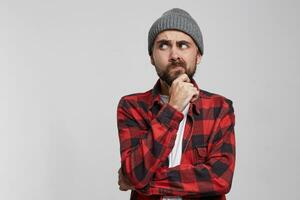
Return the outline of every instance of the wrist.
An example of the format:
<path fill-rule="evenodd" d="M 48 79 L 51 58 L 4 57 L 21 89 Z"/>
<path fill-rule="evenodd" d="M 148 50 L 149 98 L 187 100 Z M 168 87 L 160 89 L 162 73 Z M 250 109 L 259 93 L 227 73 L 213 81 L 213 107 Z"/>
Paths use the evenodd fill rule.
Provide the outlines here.
<path fill-rule="evenodd" d="M 176 109 L 177 110 L 181 112 L 182 112 L 182 109 L 178 106 L 175 104 L 173 104 L 169 102 L 169 105 Z"/>

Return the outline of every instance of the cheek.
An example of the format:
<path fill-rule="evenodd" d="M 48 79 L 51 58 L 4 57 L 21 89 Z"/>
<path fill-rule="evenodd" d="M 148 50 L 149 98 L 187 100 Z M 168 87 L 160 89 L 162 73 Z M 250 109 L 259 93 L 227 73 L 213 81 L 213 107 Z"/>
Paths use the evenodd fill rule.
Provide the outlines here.
<path fill-rule="evenodd" d="M 187 66 L 187 71 L 190 73 L 195 70 L 197 63 L 197 58 L 195 57 L 189 57 L 186 61 L 185 59 Z"/>
<path fill-rule="evenodd" d="M 168 60 L 167 57 L 162 54 L 153 54 L 153 59 L 156 65 L 163 66 L 167 64 L 168 64 Z"/>
<path fill-rule="evenodd" d="M 197 63 L 197 54 L 192 53 L 190 54 L 189 54 L 185 56 L 185 60 L 188 64 L 189 65 L 193 65 Z"/>

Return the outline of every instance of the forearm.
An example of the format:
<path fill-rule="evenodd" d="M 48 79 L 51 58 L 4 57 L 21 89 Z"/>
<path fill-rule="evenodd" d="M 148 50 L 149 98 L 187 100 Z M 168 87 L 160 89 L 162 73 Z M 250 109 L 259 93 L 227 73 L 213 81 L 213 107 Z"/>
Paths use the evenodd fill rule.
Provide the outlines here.
<path fill-rule="evenodd" d="M 139 120 L 135 120 L 132 115 L 125 110 L 121 108 L 118 109 L 118 124 L 121 153 L 122 170 L 124 174 L 135 188 L 140 189 L 146 186 L 151 180 L 155 172 L 162 162 L 167 158 L 173 147 L 176 137 L 178 126 L 183 117 L 182 114 L 169 105 L 165 104 L 154 119 L 148 124 L 149 128 L 142 128 L 137 124 Z"/>
<path fill-rule="evenodd" d="M 228 193 L 231 187 L 232 180 L 233 174 L 234 164 L 225 167 L 224 161 L 219 161 L 212 165 L 210 164 L 201 164 L 196 166 L 190 165 L 180 165 L 174 168 L 162 169 L 158 170 L 155 177 L 149 185 L 148 190 L 143 190 L 144 194 L 153 195 L 185 196 L 192 196 L 196 197 L 205 196 L 211 196 L 222 195 Z"/>
<path fill-rule="evenodd" d="M 153 178 L 148 187 L 143 190 L 139 191 L 140 192 L 147 195 L 192 196 L 210 196 L 223 195 L 229 192 L 231 185 L 234 171 L 235 161 L 235 145 L 234 122 L 234 114 L 231 112 L 226 115 L 222 120 L 218 121 L 218 125 L 208 142 L 207 150 L 208 154 L 206 160 L 200 160 L 192 164 L 182 164 L 172 168 L 162 167 L 158 168 Z"/>

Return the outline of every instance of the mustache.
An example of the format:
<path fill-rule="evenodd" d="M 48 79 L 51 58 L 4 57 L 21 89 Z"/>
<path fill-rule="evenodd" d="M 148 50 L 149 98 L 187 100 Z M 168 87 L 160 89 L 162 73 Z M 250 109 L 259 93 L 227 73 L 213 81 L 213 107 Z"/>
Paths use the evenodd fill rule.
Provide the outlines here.
<path fill-rule="evenodd" d="M 168 70 L 169 69 L 175 66 L 180 66 L 184 68 L 186 71 L 186 62 L 182 60 L 177 60 L 175 61 L 171 61 L 167 66 Z"/>

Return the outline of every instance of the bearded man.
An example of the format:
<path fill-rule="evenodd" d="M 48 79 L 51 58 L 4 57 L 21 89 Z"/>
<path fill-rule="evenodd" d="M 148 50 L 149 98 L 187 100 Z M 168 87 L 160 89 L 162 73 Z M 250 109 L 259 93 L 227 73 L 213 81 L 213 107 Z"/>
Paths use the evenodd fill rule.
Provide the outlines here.
<path fill-rule="evenodd" d="M 199 87 L 193 77 L 204 53 L 202 34 L 198 25 L 188 12 L 178 8 L 174 8 L 165 12 L 150 28 L 148 36 L 148 51 L 152 65 L 154 66 L 159 79 L 151 90 L 141 93 L 137 93 L 124 96 L 120 99 L 117 110 L 118 135 L 120 143 L 121 165 L 119 172 L 119 189 L 123 191 L 131 190 L 131 200 L 152 200 L 156 199 L 173 200 L 199 199 L 204 200 L 226 200 L 225 194 L 229 192 L 232 184 L 235 162 L 235 135 L 234 131 L 235 117 L 232 101 L 221 95 L 206 91 Z"/>

